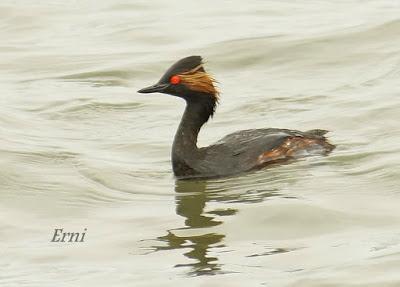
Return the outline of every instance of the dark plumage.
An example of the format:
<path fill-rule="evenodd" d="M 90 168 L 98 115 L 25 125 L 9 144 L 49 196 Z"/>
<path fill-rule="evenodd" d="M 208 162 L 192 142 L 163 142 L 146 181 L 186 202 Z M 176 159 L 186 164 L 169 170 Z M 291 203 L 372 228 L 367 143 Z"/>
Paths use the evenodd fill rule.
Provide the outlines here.
<path fill-rule="evenodd" d="M 143 93 L 159 92 L 183 98 L 187 103 L 185 111 L 175 137 L 172 152 L 172 161 L 174 174 L 180 178 L 207 177 L 225 176 L 260 168 L 269 164 L 280 162 L 310 154 L 326 154 L 333 150 L 334 146 L 328 142 L 324 135 L 328 131 L 316 129 L 304 132 L 294 130 L 269 128 L 244 130 L 229 134 L 214 144 L 207 147 L 197 148 L 197 141 L 198 134 L 203 124 L 214 114 L 219 93 L 214 84 L 214 79 L 204 69 L 201 56 L 192 56 L 180 60 L 170 67 L 157 84 L 137 91 Z"/>

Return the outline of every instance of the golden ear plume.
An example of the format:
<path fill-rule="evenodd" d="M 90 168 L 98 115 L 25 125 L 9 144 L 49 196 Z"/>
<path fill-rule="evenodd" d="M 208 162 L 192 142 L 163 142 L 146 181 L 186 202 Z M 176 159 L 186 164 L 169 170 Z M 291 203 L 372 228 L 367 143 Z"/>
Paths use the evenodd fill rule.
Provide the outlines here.
<path fill-rule="evenodd" d="M 206 93 L 211 94 L 218 102 L 219 96 L 219 92 L 215 85 L 217 82 L 211 75 L 205 72 L 201 64 L 191 70 L 180 74 L 179 75 L 183 84 L 184 84 L 192 90 Z M 204 71 L 200 71 L 201 68 Z"/>

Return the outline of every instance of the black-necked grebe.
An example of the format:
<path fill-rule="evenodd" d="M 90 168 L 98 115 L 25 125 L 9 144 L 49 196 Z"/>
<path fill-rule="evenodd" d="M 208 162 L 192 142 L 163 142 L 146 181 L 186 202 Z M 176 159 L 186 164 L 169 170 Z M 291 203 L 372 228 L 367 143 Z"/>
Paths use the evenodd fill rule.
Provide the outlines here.
<path fill-rule="evenodd" d="M 273 163 L 280 162 L 310 154 L 326 154 L 334 149 L 334 145 L 330 144 L 324 136 L 327 131 L 323 130 L 312 130 L 304 132 L 293 130 L 272 128 L 243 130 L 228 135 L 214 144 L 207 147 L 197 148 L 197 141 L 198 134 L 202 126 L 214 114 L 219 94 L 214 84 L 216 80 L 204 70 L 201 56 L 190 56 L 180 60 L 170 67 L 156 85 L 140 89 L 138 93 L 149 93 L 158 92 L 183 98 L 186 102 L 186 108 L 175 136 L 172 151 L 172 162 L 174 174 L 179 178 L 212 177 L 225 176 L 247 171 L 265 166 Z"/>

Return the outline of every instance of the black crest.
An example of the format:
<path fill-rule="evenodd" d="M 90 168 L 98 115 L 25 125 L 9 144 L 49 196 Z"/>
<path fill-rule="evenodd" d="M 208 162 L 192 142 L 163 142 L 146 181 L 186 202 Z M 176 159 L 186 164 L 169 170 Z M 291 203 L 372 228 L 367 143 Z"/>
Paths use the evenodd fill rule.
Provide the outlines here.
<path fill-rule="evenodd" d="M 189 71 L 203 64 L 201 56 L 191 56 L 181 59 L 172 65 L 165 73 L 160 80 L 159 83 L 168 82 L 169 82 L 170 77 L 177 74 L 181 74 Z M 204 72 L 204 70 L 202 66 L 199 70 L 200 71 Z"/>

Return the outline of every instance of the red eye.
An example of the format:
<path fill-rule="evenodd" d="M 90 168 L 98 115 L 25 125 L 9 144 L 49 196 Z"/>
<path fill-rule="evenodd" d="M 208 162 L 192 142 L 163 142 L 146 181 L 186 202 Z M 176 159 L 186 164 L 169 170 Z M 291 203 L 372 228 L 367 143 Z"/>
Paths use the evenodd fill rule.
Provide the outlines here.
<path fill-rule="evenodd" d="M 179 76 L 177 75 L 175 75 L 170 78 L 170 83 L 175 85 L 180 83 L 181 80 Z"/>

